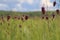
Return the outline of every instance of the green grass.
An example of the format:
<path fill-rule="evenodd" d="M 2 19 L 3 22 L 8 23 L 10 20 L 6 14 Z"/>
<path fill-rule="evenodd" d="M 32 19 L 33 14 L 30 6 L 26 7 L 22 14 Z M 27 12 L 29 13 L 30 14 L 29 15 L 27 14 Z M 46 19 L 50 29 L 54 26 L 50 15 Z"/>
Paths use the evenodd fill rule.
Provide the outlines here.
<path fill-rule="evenodd" d="M 58 14 L 54 19 L 53 21 L 52 18 L 49 18 L 49 20 L 43 19 L 39 18 L 41 17 L 33 18 L 34 17 L 27 19 L 29 20 L 25 20 L 24 22 L 21 20 L 16 20 L 10 19 L 8 23 L 6 20 L 6 17 L 5 19 L 5 23 L 4 21 L 1 26 L 1 22 L 2 22 L 0 19 L 0 40 L 60 40 L 60 16 Z M 19 25 L 23 26 L 20 28 Z M 10 25 L 7 24 L 10 23 Z M 49 22 L 49 23 L 48 24 L 48 22 Z"/>

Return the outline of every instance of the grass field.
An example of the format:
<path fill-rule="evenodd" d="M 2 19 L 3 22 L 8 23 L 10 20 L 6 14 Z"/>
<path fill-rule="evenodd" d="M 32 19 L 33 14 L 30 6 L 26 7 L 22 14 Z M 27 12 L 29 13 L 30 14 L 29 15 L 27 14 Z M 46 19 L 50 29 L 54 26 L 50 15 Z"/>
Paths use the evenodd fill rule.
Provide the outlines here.
<path fill-rule="evenodd" d="M 14 19 L 13 18 L 10 18 L 10 20 L 8 22 L 6 18 L 7 15 L 11 15 L 12 17 L 15 15 L 16 16 L 16 15 L 19 15 L 19 14 L 14 14 L 12 15 L 12 13 L 11 12 L 7 12 L 7 13 L 6 12 L 0 12 L 1 15 L 0 16 L 2 16 L 3 15 L 4 16 L 4 21 L 1 19 L 1 17 L 0 17 L 0 40 L 60 40 L 60 15 L 58 15 L 56 14 L 55 18 L 52 20 L 52 16 L 49 16 L 49 19 L 47 20 L 45 18 L 43 19 L 41 18 L 41 16 L 39 15 L 39 12 L 37 13 L 35 12 L 35 14 L 32 15 L 32 11 L 31 14 L 29 13 L 30 16 L 32 16 L 32 17 L 29 17 L 28 20 L 24 20 L 23 22 L 22 20 Z M 11 14 L 7 14 L 7 13 L 11 13 Z M 20 14 L 21 17 L 21 14 Z M 34 15 L 34 17 L 33 16 Z M 36 15 L 38 15 L 36 16 Z M 51 12 L 50 12 L 51 13 Z M 5 14 L 4 13 L 5 13 Z M 28 13 L 27 13 L 28 14 Z M 4 14 L 4 15 L 3 14 Z M 40 16 L 40 17 L 39 17 Z"/>

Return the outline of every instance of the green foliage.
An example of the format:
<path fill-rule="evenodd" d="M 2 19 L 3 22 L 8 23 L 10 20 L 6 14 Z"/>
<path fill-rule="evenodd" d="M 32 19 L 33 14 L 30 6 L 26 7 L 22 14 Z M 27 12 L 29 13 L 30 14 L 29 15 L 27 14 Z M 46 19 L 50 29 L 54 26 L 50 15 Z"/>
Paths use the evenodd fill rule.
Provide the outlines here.
<path fill-rule="evenodd" d="M 2 20 L 0 20 L 0 40 L 60 40 L 60 16 L 56 16 L 56 18 L 54 18 L 54 20 L 52 20 L 52 18 L 49 18 L 49 20 L 46 20 L 46 19 L 41 19 L 40 17 L 34 18 L 32 17 L 27 20 L 26 20 L 24 22 L 22 20 L 15 20 L 11 18 L 9 21 L 9 22 L 6 21 L 6 18 L 4 19 L 5 20 L 5 22 L 2 22 Z M 4 12 L 4 13 L 2 12 L 0 14 L 2 15 L 2 13 L 3 13 L 3 17 L 5 15 L 6 16 L 5 14 L 13 16 L 12 13 L 15 15 L 17 15 L 20 14 L 18 11 L 17 13 L 15 14 L 15 12 L 12 12 L 12 13 L 11 12 Z M 39 12 L 37 13 L 36 12 L 34 13 L 34 12 L 31 12 L 29 13 L 28 11 L 25 15 L 28 15 L 29 14 L 31 16 L 31 15 L 33 16 L 33 15 L 36 16 L 37 15 L 38 16 Z M 7 14 L 7 13 L 11 13 L 11 14 Z M 25 13 L 21 13 L 21 15 Z M 18 26 L 21 25 L 21 27 Z M 9 23 L 10 25 L 7 24 Z M 4 13 L 6 13 L 4 14 Z M 31 14 L 30 14 L 31 13 Z M 36 13 L 36 14 L 35 13 Z M 1 23 L 2 23 L 2 24 Z"/>

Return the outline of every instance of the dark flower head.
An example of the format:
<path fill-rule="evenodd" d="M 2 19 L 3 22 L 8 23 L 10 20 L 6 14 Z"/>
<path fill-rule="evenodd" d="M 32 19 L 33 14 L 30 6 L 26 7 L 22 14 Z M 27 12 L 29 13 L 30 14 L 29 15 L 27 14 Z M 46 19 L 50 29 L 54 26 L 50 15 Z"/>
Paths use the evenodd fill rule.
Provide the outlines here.
<path fill-rule="evenodd" d="M 25 19 L 26 20 L 28 20 L 28 16 L 26 14 Z"/>
<path fill-rule="evenodd" d="M 17 16 L 15 16 L 14 19 L 17 19 Z"/>
<path fill-rule="evenodd" d="M 44 19 L 44 16 L 42 16 L 42 19 Z"/>
<path fill-rule="evenodd" d="M 56 13 L 59 14 L 59 9 L 58 10 L 57 8 Z"/>
<path fill-rule="evenodd" d="M 16 19 L 18 17 L 15 16 L 14 18 Z"/>
<path fill-rule="evenodd" d="M 48 20 L 48 16 L 46 16 L 46 20 Z"/>
<path fill-rule="evenodd" d="M 42 14 L 45 14 L 45 8 L 43 7 L 41 8 Z"/>
<path fill-rule="evenodd" d="M 11 17 L 9 16 L 7 16 L 7 20 L 8 22 Z"/>
<path fill-rule="evenodd" d="M 55 14 L 52 14 L 52 17 L 55 18 Z"/>
<path fill-rule="evenodd" d="M 22 16 L 21 19 L 22 21 L 27 20 L 28 20 L 29 17 L 26 15 Z"/>
<path fill-rule="evenodd" d="M 54 1 L 53 4 L 54 7 L 56 5 L 56 1 Z"/>

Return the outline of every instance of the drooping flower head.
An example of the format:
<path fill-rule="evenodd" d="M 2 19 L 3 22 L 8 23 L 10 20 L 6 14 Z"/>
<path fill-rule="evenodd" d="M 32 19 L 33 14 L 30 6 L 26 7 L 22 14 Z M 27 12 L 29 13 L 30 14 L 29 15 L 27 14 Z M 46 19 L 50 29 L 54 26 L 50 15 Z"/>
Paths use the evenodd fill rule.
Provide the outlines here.
<path fill-rule="evenodd" d="M 52 14 L 53 20 L 55 18 L 55 14 Z"/>
<path fill-rule="evenodd" d="M 57 8 L 56 13 L 59 14 L 59 9 L 58 10 Z"/>
<path fill-rule="evenodd" d="M 42 19 L 44 19 L 44 16 L 42 16 Z"/>
<path fill-rule="evenodd" d="M 43 7 L 41 8 L 42 14 L 45 14 L 45 7 Z"/>
<path fill-rule="evenodd" d="M 47 15 L 46 18 L 47 21 L 49 19 Z"/>
<path fill-rule="evenodd" d="M 8 15 L 7 18 L 7 20 L 8 22 L 11 17 Z"/>
<path fill-rule="evenodd" d="M 54 7 L 56 5 L 56 1 L 54 1 L 53 4 Z"/>
<path fill-rule="evenodd" d="M 28 20 L 28 16 L 26 14 L 25 19 L 26 20 Z"/>

